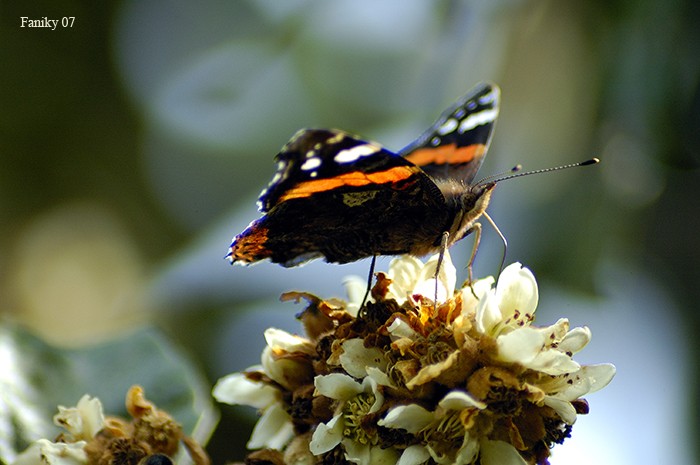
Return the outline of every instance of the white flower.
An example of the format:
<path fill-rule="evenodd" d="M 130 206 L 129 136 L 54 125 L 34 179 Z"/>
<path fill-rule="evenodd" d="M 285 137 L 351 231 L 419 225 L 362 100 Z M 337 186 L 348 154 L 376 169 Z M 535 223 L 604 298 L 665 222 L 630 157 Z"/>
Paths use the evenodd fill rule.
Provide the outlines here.
<path fill-rule="evenodd" d="M 439 254 L 430 257 L 425 264 L 415 257 L 408 255 L 401 256 L 393 259 L 390 263 L 387 277 L 392 280 L 386 299 L 393 298 L 400 304 L 408 299 L 417 304 L 422 298 L 434 302 L 436 295 L 436 284 L 435 277 Z M 456 269 L 452 263 L 448 251 L 445 251 L 438 275 L 437 286 L 437 303 L 443 302 L 453 297 L 456 283 Z"/>
<path fill-rule="evenodd" d="M 482 465 L 525 464 L 525 462 L 512 445 L 501 441 L 481 440 L 469 433 L 469 429 L 473 424 L 476 414 L 488 406 L 464 391 L 451 391 L 440 401 L 436 410 L 431 412 L 416 404 L 401 405 L 390 410 L 384 418 L 378 421 L 379 426 L 402 429 L 421 438 L 423 443 L 412 445 L 405 449 L 397 465 L 418 465 L 424 463 L 431 457 L 438 464 L 468 465 L 472 463 L 480 455 Z M 458 444 L 458 446 L 449 447 L 453 444 Z"/>
<path fill-rule="evenodd" d="M 235 405 L 245 405 L 260 409 L 261 417 L 256 424 L 247 445 L 248 449 L 257 449 L 266 447 L 274 449 L 281 449 L 294 437 L 294 429 L 291 417 L 284 408 L 280 390 L 262 381 L 255 381 L 241 373 L 234 373 L 220 379 L 215 386 L 212 394 L 219 402 Z M 309 364 L 295 355 L 300 354 L 308 356 L 315 353 L 314 345 L 306 338 L 300 337 L 275 328 L 270 328 L 264 332 L 267 345 L 261 356 L 261 365 L 253 366 L 245 370 L 250 373 L 260 372 L 286 389 L 292 390 L 297 386 L 311 379 Z"/>
<path fill-rule="evenodd" d="M 262 413 L 261 417 L 256 424 L 247 445 L 250 450 L 265 447 L 280 449 L 293 437 L 293 425 L 289 416 L 282 407 L 279 390 L 264 383 L 251 381 L 243 373 L 235 373 L 219 379 L 213 390 L 213 397 L 220 402 L 232 405 L 246 405 L 259 409 Z M 246 372 L 262 371 L 262 366 L 252 366 Z"/>
<path fill-rule="evenodd" d="M 571 357 L 586 346 L 592 337 L 588 327 L 579 327 L 569 330 L 568 319 L 562 318 L 552 325 L 545 327 L 531 327 L 538 302 L 538 287 L 534 276 L 529 270 L 518 263 L 514 263 L 505 268 L 499 277 L 496 287 L 492 287 L 493 279 L 478 282 L 480 300 L 476 304 L 476 328 L 479 332 L 496 338 L 497 358 L 502 361 L 513 363 L 552 376 L 549 380 L 541 380 L 532 389 L 544 393 L 544 404 L 552 407 L 567 424 L 573 424 L 576 418 L 576 412 L 571 402 L 608 384 L 615 373 L 615 366 L 608 364 L 582 367 Z M 473 294 L 465 289 L 465 301 Z"/>
<path fill-rule="evenodd" d="M 343 281 L 348 300 L 345 310 L 354 317 L 357 317 L 360 306 L 367 291 L 367 280 L 355 275 L 351 275 L 346 277 Z"/>
<path fill-rule="evenodd" d="M 366 376 L 368 368 L 378 368 L 383 371 L 387 365 L 387 361 L 382 350 L 375 348 L 365 348 L 363 339 L 353 338 L 344 341 L 341 345 L 343 351 L 338 358 L 342 367 L 347 373 L 356 378 L 362 378 Z"/>
<path fill-rule="evenodd" d="M 538 302 L 538 288 L 534 276 L 529 270 L 518 263 L 514 263 L 505 268 L 499 277 L 494 289 L 488 280 L 481 280 L 474 285 L 479 288 L 473 292 L 468 288 L 463 290 L 463 301 L 473 304 L 473 294 L 477 294 L 475 321 L 477 331 L 482 334 L 496 338 L 499 359 L 508 362 L 521 364 L 525 367 L 553 375 L 575 372 L 581 366 L 571 359 L 572 352 L 558 348 L 562 343 L 567 347 L 575 342 L 579 350 L 590 340 L 590 331 L 586 328 L 577 328 L 569 334 L 569 324 L 567 319 L 562 318 L 551 326 L 536 328 L 531 326 Z M 463 311 L 469 311 L 469 307 L 463 306 Z"/>
<path fill-rule="evenodd" d="M 222 378 L 217 382 L 213 389 L 213 396 L 220 402 L 232 405 L 245 405 L 260 409 L 264 409 L 277 401 L 279 397 L 279 391 L 273 387 L 262 383 L 249 380 L 244 373 L 233 373 Z M 262 365 L 258 365 L 247 368 L 246 372 L 262 371 Z"/>
<path fill-rule="evenodd" d="M 59 413 L 54 416 L 54 423 L 66 429 L 67 434 L 63 433 L 61 442 L 53 442 L 46 439 L 40 439 L 31 444 L 25 451 L 18 455 L 12 465 L 81 465 L 87 463 L 87 456 L 84 449 L 88 441 L 92 439 L 106 425 L 100 400 L 84 394 L 75 407 L 68 408 L 63 406 L 58 407 Z"/>
<path fill-rule="evenodd" d="M 328 422 L 319 424 L 314 432 L 309 446 L 311 451 L 315 455 L 323 454 L 342 444 L 346 459 L 355 464 L 370 465 L 381 463 L 392 464 L 396 463 L 397 455 L 395 451 L 378 447 L 378 438 L 374 436 L 363 427 L 362 421 L 365 416 L 377 412 L 384 402 L 384 397 L 379 387 L 380 383 L 388 383 L 388 378 L 376 368 L 370 368 L 367 375 L 361 383 L 348 376 L 341 373 L 333 373 L 326 375 L 319 375 L 313 380 L 316 390 L 315 395 L 321 395 L 338 401 L 334 416 Z"/>
<path fill-rule="evenodd" d="M 571 426 L 576 420 L 576 411 L 571 402 L 597 391 L 608 385 L 616 373 L 615 365 L 609 364 L 598 364 L 584 366 L 574 373 L 552 378 L 549 382 L 542 382 L 537 385 L 546 392 L 544 404 L 554 409 L 563 421 Z"/>
<path fill-rule="evenodd" d="M 96 398 L 92 398 L 85 394 L 78 402 L 76 407 L 67 408 L 63 406 L 58 406 L 59 413 L 54 416 L 54 423 L 65 428 L 71 434 L 73 441 L 84 440 L 88 440 L 95 436 L 105 425 L 105 421 L 101 402 Z"/>
<path fill-rule="evenodd" d="M 493 278 L 477 281 L 474 286 L 475 292 L 479 299 L 476 310 L 476 328 L 480 333 L 495 337 L 532 322 L 538 302 L 538 290 L 536 281 L 533 274 L 519 263 L 513 263 L 505 268 L 500 275 L 495 288 L 492 288 Z M 471 288 L 465 288 L 462 292 L 464 297 L 465 304 L 470 301 L 469 296 L 473 294 Z"/>
<path fill-rule="evenodd" d="M 267 375 L 285 388 L 292 390 L 306 379 L 310 380 L 312 376 L 310 367 L 305 360 L 301 360 L 296 355 L 312 356 L 315 352 L 315 345 L 307 339 L 275 328 L 268 328 L 264 334 L 268 346 L 264 350 L 261 358 L 261 362 Z"/>
<path fill-rule="evenodd" d="M 33 443 L 24 451 L 18 455 L 12 465 L 82 465 L 87 464 L 87 457 L 84 448 L 87 443 L 83 441 L 68 443 L 55 443 L 45 439 L 39 439 Z"/>
<path fill-rule="evenodd" d="M 546 461 L 551 447 L 567 438 L 578 415 L 588 413 L 587 402 L 581 397 L 604 387 L 613 377 L 616 369 L 610 364 L 582 366 L 572 359 L 592 338 L 588 327 L 570 329 L 566 317 L 544 327 L 532 325 L 539 297 L 535 276 L 517 262 L 505 268 L 496 282 L 493 277 L 477 280 L 455 293 L 456 271 L 446 253 L 436 281 L 437 255 L 424 264 L 410 255 L 392 260 L 388 273 L 378 273 L 372 304 L 357 312 L 366 288 L 361 280 L 348 283 L 348 295 L 357 302 L 348 305 L 335 300 L 325 301 L 306 293 L 288 293 L 308 300 L 307 321 L 313 315 L 316 326 L 303 322 L 311 340 L 271 329 L 264 332 L 269 346 L 263 351 L 262 364 L 245 375 L 231 375 L 218 383 L 213 393 L 220 401 L 249 404 L 263 411 L 248 447 L 268 447 L 272 456 L 297 465 L 343 460 L 360 465 L 422 465 L 426 463 L 465 465 L 521 465 Z"/>

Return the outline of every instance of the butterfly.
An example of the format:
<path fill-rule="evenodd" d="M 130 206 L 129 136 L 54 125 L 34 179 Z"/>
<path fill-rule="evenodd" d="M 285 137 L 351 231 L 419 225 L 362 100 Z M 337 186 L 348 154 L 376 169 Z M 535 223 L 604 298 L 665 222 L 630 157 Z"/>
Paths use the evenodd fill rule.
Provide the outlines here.
<path fill-rule="evenodd" d="M 431 127 L 398 153 L 340 130 L 326 129 L 305 129 L 298 131 L 276 156 L 277 170 L 268 186 L 260 194 L 258 205 L 262 215 L 233 239 L 227 257 L 231 263 L 250 264 L 265 260 L 290 268 L 319 257 L 333 263 L 347 263 L 369 257 L 406 254 L 418 256 L 441 252 L 473 231 L 481 231 L 477 221 L 486 211 L 495 182 L 472 183 L 487 153 L 499 111 L 500 89 L 492 83 L 480 83 L 443 113 Z"/>

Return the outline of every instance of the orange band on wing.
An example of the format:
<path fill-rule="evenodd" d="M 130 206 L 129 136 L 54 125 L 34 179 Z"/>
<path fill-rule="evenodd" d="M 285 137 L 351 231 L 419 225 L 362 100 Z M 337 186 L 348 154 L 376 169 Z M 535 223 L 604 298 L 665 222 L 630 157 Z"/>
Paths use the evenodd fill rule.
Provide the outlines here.
<path fill-rule="evenodd" d="M 370 173 L 365 173 L 358 171 L 350 172 L 335 176 L 331 178 L 306 181 L 299 184 L 282 195 L 279 200 L 280 202 L 296 198 L 302 198 L 310 196 L 316 193 L 328 191 L 345 186 L 352 186 L 356 187 L 374 184 L 381 184 L 392 183 L 404 180 L 419 172 L 419 168 L 411 166 L 398 166 L 387 170 Z"/>
<path fill-rule="evenodd" d="M 418 149 L 405 158 L 419 166 L 423 166 L 431 164 L 454 164 L 467 163 L 484 154 L 487 147 L 483 144 L 473 144 L 463 147 L 457 148 L 455 144 L 446 145 L 432 148 L 426 148 Z"/>

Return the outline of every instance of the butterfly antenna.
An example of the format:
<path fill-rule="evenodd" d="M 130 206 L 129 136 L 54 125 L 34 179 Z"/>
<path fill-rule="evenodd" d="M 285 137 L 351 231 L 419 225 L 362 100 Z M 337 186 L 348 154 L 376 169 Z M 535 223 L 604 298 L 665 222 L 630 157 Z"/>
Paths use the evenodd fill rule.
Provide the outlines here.
<path fill-rule="evenodd" d="M 485 177 L 474 185 L 478 186 L 491 182 L 496 183 L 501 181 L 518 177 L 555 171 L 576 167 L 596 164 L 601 161 L 597 158 L 593 158 L 582 162 L 535 170 L 523 172 L 518 172 L 522 169 L 521 165 L 517 165 L 510 170 L 510 174 L 501 174 Z M 501 259 L 498 276 L 504 268 L 508 244 L 505 237 L 491 217 L 484 211 L 483 215 L 501 238 L 503 245 L 503 253 Z"/>
<path fill-rule="evenodd" d="M 518 164 L 509 170 L 499 173 L 485 177 L 479 180 L 475 185 L 480 185 L 485 183 L 495 178 L 499 178 L 505 176 L 509 176 L 520 171 L 522 169 L 522 165 Z"/>
<path fill-rule="evenodd" d="M 517 172 L 514 174 L 492 176 L 485 178 L 477 183 L 476 185 L 481 185 L 482 183 L 491 182 L 495 183 L 514 178 L 536 174 L 538 174 L 567 169 L 576 167 L 594 165 L 601 161 L 597 158 L 593 158 L 585 161 L 553 167 L 521 172 Z M 519 165 L 512 170 L 513 172 Z"/>

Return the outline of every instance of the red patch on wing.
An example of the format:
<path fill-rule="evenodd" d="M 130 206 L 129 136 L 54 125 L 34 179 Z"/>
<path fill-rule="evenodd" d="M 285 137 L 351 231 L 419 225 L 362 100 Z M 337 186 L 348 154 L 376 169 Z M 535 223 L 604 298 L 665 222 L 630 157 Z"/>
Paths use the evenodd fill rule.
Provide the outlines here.
<path fill-rule="evenodd" d="M 272 253 L 265 245 L 268 237 L 268 229 L 264 227 L 259 226 L 257 221 L 253 223 L 244 231 L 236 237 L 231 245 L 227 258 L 233 263 L 239 262 L 247 264 L 262 260 L 270 257 Z"/>
<path fill-rule="evenodd" d="M 420 171 L 416 167 L 408 166 L 398 166 L 386 170 L 369 173 L 357 171 L 342 174 L 329 178 L 301 182 L 287 191 L 280 197 L 279 202 L 297 198 L 303 198 L 311 196 L 316 193 L 329 191 L 341 187 L 348 186 L 359 187 L 369 185 L 378 185 L 390 183 L 396 183 L 406 180 Z"/>
<path fill-rule="evenodd" d="M 486 145 L 482 144 L 473 144 L 457 148 L 455 143 L 436 147 L 419 149 L 406 156 L 406 159 L 419 166 L 434 164 L 440 165 L 445 164 L 460 164 L 467 163 L 484 156 L 486 152 Z"/>

